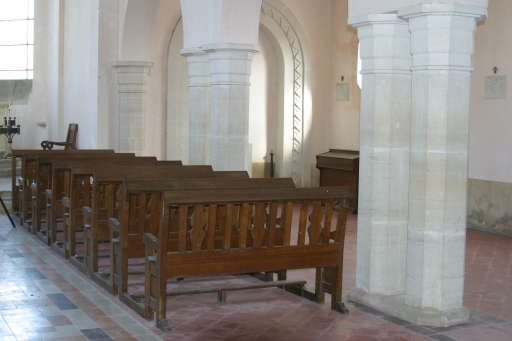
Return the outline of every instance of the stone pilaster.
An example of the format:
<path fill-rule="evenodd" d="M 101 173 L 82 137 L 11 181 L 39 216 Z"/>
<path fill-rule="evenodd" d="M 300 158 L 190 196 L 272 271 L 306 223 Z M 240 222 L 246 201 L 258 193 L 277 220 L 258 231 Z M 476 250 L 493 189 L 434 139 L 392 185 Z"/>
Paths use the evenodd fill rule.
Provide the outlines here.
<path fill-rule="evenodd" d="M 198 48 L 188 48 L 181 51 L 182 55 L 187 56 L 189 80 L 189 163 L 192 165 L 203 165 L 210 164 L 210 109 L 211 92 L 210 83 L 211 79 L 210 74 L 210 61 L 207 53 Z"/>
<path fill-rule="evenodd" d="M 360 154 L 360 174 L 358 218 L 356 288 L 349 294 L 353 299 L 372 305 L 367 299 L 369 295 L 390 295 L 405 292 L 408 204 L 408 191 L 410 136 L 411 80 L 410 34 L 406 22 L 398 18 L 396 14 L 374 14 L 349 18 L 349 24 L 358 28 L 362 64 L 361 72 L 362 76 Z"/>
<path fill-rule="evenodd" d="M 452 4 L 426 4 L 399 9 L 398 15 L 408 21 L 411 34 L 411 51 L 413 58 L 412 79 L 411 143 L 407 269 L 405 304 L 415 311 L 408 319 L 420 324 L 444 326 L 468 322 L 470 311 L 463 306 L 465 251 L 469 121 L 470 113 L 470 95 L 474 33 L 476 28 L 476 21 L 486 17 L 486 7 Z"/>
<path fill-rule="evenodd" d="M 211 111 L 210 162 L 214 170 L 218 171 L 225 170 L 250 170 L 252 165 L 251 154 L 248 143 L 249 105 L 249 93 L 252 56 L 258 49 L 256 45 L 244 44 L 229 44 L 211 44 L 203 46 L 202 50 L 208 53 L 210 62 L 211 84 Z"/>
<path fill-rule="evenodd" d="M 112 66 L 117 69 L 118 81 L 119 105 L 119 121 L 118 152 L 132 152 L 139 156 L 144 155 L 145 149 L 145 128 L 147 80 L 153 63 L 149 62 L 129 61 L 112 62 Z"/>

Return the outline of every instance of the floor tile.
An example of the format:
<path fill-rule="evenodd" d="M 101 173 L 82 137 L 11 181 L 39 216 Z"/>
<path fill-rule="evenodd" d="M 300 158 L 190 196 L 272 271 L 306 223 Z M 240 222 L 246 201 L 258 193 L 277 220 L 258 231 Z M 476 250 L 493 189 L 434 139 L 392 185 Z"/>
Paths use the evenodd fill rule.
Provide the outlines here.
<path fill-rule="evenodd" d="M 96 285 L 34 237 L 20 229 L 14 231 L 0 213 L 0 271 L 10 275 L 0 280 L 0 341 L 29 339 L 54 340 L 117 340 L 122 341 L 145 340 L 224 340 L 312 340 L 325 341 L 362 340 L 366 341 L 487 340 L 512 340 L 512 277 L 512 238 L 498 236 L 476 231 L 467 231 L 465 303 L 472 311 L 472 323 L 448 328 L 437 328 L 415 325 L 355 302 L 348 302 L 349 316 L 330 311 L 328 296 L 323 306 L 295 296 L 276 288 L 235 292 L 229 293 L 226 304 L 217 303 L 216 294 L 207 294 L 176 297 L 167 299 L 167 314 L 173 333 L 164 334 L 156 328 L 154 321 L 146 321 Z M 356 244 L 356 230 L 357 216 L 349 215 L 345 249 L 344 294 L 355 286 Z M 233 283 L 258 281 L 248 276 L 226 276 L 225 278 L 188 280 L 182 282 L 170 281 L 173 286 L 195 286 L 210 283 Z M 289 271 L 289 277 L 306 279 L 310 288 L 315 278 L 314 270 Z M 144 282 L 135 276 L 131 281 L 136 289 Z M 31 328 L 20 328 L 28 321 Z"/>

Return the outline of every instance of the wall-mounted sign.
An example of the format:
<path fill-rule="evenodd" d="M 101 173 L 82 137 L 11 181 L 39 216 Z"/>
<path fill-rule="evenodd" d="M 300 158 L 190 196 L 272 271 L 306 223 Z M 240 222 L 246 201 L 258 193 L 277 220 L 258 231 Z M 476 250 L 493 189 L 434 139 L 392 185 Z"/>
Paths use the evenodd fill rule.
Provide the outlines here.
<path fill-rule="evenodd" d="M 349 101 L 350 99 L 349 93 L 350 87 L 350 83 L 345 83 L 337 83 L 336 86 L 336 101 Z"/>
<path fill-rule="evenodd" d="M 484 99 L 506 99 L 507 75 L 493 75 L 491 76 L 485 76 L 485 86 Z"/>

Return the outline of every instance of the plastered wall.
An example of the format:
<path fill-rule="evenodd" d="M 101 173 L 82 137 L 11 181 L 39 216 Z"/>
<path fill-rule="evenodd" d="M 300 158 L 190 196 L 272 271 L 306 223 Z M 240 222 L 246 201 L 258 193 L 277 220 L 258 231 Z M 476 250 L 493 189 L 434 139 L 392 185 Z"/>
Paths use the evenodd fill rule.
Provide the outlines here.
<path fill-rule="evenodd" d="M 512 24 L 510 20 L 512 13 L 512 2 L 505 0 L 491 0 L 488 6 L 488 19 L 478 23 L 475 38 L 474 71 L 472 79 L 472 89 L 470 135 L 468 200 L 468 227 L 504 234 L 512 235 L 510 194 L 512 190 L 512 136 L 510 132 L 512 128 L 512 87 L 508 83 L 505 92 L 505 98 L 493 99 L 485 98 L 485 81 L 487 76 L 507 76 L 507 83 L 512 80 L 512 42 L 510 38 L 512 34 Z M 494 75 L 493 67 L 497 67 L 497 71 Z"/>
<path fill-rule="evenodd" d="M 316 155 L 332 148 L 359 150 L 359 120 L 360 90 L 357 84 L 357 50 L 358 46 L 357 31 L 347 25 L 347 1 L 329 0 L 310 1 L 304 0 L 286 0 L 282 1 L 299 21 L 307 37 L 311 61 L 311 82 L 310 93 L 312 104 L 311 148 L 312 187 L 319 184 L 319 173 L 316 167 Z M 266 150 L 265 162 L 268 162 L 274 132 L 272 131 L 271 116 L 261 117 L 263 110 L 271 111 L 273 106 L 272 87 L 274 81 L 271 74 L 261 71 L 263 67 L 272 72 L 274 62 L 267 59 L 272 58 L 271 47 L 260 37 L 262 52 L 254 57 L 253 68 L 251 79 L 251 102 L 250 141 L 253 145 L 253 159 L 255 175 L 263 169 L 261 163 Z M 339 82 L 349 85 L 349 96 L 347 101 L 339 101 L 336 97 L 336 86 Z M 267 77 L 270 82 L 262 92 L 262 77 Z M 266 142 L 258 146 L 257 141 L 262 139 Z M 268 109 L 262 109 L 266 104 Z"/>

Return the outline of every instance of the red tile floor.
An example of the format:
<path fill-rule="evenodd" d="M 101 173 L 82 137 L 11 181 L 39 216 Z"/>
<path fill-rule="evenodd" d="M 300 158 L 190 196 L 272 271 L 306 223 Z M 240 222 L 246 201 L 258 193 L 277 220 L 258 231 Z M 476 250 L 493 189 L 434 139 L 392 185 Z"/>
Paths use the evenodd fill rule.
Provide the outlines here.
<path fill-rule="evenodd" d="M 415 325 L 353 302 L 348 302 L 349 316 L 330 311 L 328 296 L 323 306 L 274 288 L 229 292 L 225 304 L 217 303 L 216 294 L 170 297 L 167 302 L 168 321 L 174 332 L 166 335 L 156 329 L 153 322 L 145 321 L 78 271 L 71 265 L 20 227 L 13 229 L 5 215 L 0 214 L 0 340 L 233 340 L 359 340 L 363 341 L 434 340 L 512 340 L 512 238 L 468 230 L 467 243 L 465 305 L 473 311 L 471 322 L 466 325 L 447 328 L 431 328 Z M 344 294 L 355 286 L 356 237 L 357 217 L 349 214 L 345 253 Z M 308 271 L 289 271 L 289 277 L 305 279 L 311 283 L 315 273 Z M 256 280 L 245 276 L 231 276 L 221 280 L 243 282 Z M 194 285 L 199 285 L 205 279 L 197 279 Z M 131 284 L 135 290 L 138 284 L 136 280 Z"/>

